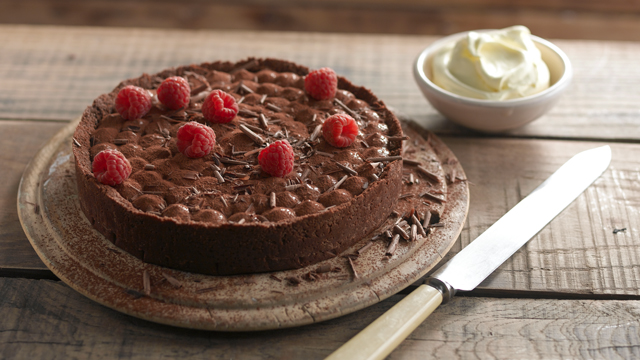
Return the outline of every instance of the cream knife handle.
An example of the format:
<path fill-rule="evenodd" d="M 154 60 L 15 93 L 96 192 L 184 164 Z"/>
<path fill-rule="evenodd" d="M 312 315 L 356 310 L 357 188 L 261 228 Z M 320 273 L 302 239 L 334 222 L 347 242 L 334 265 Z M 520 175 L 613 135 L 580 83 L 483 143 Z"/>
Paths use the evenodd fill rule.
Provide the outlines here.
<path fill-rule="evenodd" d="M 421 285 L 350 340 L 326 358 L 326 360 L 338 360 L 383 359 L 389 354 L 416 328 L 442 303 L 443 297 L 440 291 L 429 285 Z"/>

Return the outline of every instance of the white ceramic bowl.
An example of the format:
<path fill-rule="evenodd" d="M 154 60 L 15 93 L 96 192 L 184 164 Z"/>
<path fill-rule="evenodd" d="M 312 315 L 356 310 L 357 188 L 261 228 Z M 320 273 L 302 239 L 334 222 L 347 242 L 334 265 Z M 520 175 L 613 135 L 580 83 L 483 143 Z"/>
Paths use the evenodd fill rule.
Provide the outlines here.
<path fill-rule="evenodd" d="M 413 70 L 415 79 L 420 89 L 432 106 L 451 121 L 469 128 L 485 132 L 502 132 L 520 127 L 540 117 L 554 106 L 571 81 L 573 73 L 571 63 L 565 53 L 552 43 L 536 36 L 531 36 L 534 42 L 541 52 L 542 58 L 549 68 L 550 72 L 550 87 L 542 92 L 522 98 L 498 101 L 494 100 L 484 100 L 464 97 L 445 90 L 436 85 L 432 80 L 431 62 L 434 54 L 442 47 L 466 36 L 468 32 L 464 32 L 451 35 L 434 42 L 421 52 L 414 63 Z"/>

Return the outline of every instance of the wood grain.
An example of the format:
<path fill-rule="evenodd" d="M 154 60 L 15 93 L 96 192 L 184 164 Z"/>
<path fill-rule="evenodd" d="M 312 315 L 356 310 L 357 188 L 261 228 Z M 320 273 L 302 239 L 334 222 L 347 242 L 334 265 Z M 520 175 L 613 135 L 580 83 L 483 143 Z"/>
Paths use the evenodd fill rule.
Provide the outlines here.
<path fill-rule="evenodd" d="M 139 75 L 144 72 L 152 73 L 171 66 L 217 60 L 237 60 L 251 56 L 285 58 L 314 68 L 329 66 L 355 83 L 368 87 L 400 114 L 413 119 L 439 134 L 477 135 L 448 121 L 434 110 L 422 96 L 411 75 L 411 65 L 418 53 L 437 38 L 427 36 L 361 35 L 265 32 L 205 31 L 7 26 L 0 26 L 0 94 L 0 119 L 50 119 L 66 121 L 76 118 L 95 97 L 114 88 L 121 80 Z M 595 139 L 636 142 L 640 140 L 640 111 L 636 105 L 640 95 L 640 74 L 636 62 L 640 49 L 640 43 L 556 40 L 556 44 L 568 54 L 574 66 L 574 80 L 556 107 L 537 121 L 503 136 L 572 139 Z"/>
<path fill-rule="evenodd" d="M 0 318 L 0 358 L 92 358 L 155 359 L 165 357 L 188 359 L 322 359 L 404 297 L 397 295 L 364 310 L 336 319 L 300 328 L 251 333 L 230 333 L 187 330 L 154 324 L 118 313 L 95 303 L 59 282 L 50 281 L 0 278 Z M 455 298 L 451 303 L 441 306 L 390 355 L 389 359 L 458 359 L 481 358 L 538 359 L 588 359 L 593 358 L 626 359 L 640 356 L 640 338 L 637 318 L 640 313 L 640 301 L 543 300 L 472 298 Z"/>
<path fill-rule="evenodd" d="M 25 235 L 18 219 L 16 203 L 18 188 L 24 168 L 41 146 L 45 143 L 58 131 L 63 127 L 64 123 L 46 122 L 0 121 L 0 133 L 4 139 L 0 143 L 0 162 L 3 168 L 0 172 L 0 272 L 4 274 L 13 272 L 24 275 L 28 274 L 29 270 L 48 271 L 31 247 Z M 47 276 L 47 273 L 39 275 Z"/>
<path fill-rule="evenodd" d="M 591 1 L 585 2 L 567 0 L 561 1 L 456 0 L 447 2 L 410 0 L 395 1 L 383 0 L 370 1 L 356 0 L 310 0 L 303 3 L 287 0 L 246 0 L 233 2 L 196 0 L 176 1 L 157 1 L 145 0 L 123 1 L 90 0 L 81 2 L 70 0 L 8 0 L 0 3 L 0 23 L 97 26 L 184 28 L 193 29 L 226 29 L 329 32 L 418 34 L 443 35 L 466 30 L 502 27 L 519 24 L 528 26 L 543 37 L 577 39 L 640 40 L 640 16 L 638 2 L 619 0 L 604 2 Z"/>
<path fill-rule="evenodd" d="M 507 289 L 521 291 L 549 291 L 559 293 L 640 295 L 640 246 L 638 242 L 640 189 L 638 185 L 640 162 L 640 144 L 613 144 L 612 164 L 606 172 L 573 203 L 484 282 L 479 287 L 483 289 Z M 540 140 L 443 138 L 461 161 L 470 182 L 471 204 L 467 223 L 456 246 L 465 246 L 479 235 L 540 184 L 574 154 L 603 144 L 600 143 Z M 459 248 L 454 247 L 448 256 L 452 256 Z M 614 234 L 614 229 L 627 229 Z"/>

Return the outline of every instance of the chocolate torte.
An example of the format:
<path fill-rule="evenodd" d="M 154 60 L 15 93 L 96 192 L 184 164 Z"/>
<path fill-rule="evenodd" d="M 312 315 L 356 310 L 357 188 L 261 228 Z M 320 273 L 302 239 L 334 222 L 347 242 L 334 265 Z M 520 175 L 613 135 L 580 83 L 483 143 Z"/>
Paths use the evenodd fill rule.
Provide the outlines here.
<path fill-rule="evenodd" d="M 314 100 L 305 93 L 304 78 L 309 72 L 308 68 L 289 62 L 271 59 L 248 59 L 237 63 L 218 62 L 178 67 L 124 81 L 110 93 L 102 95 L 85 111 L 74 135 L 74 148 L 79 202 L 86 217 L 96 229 L 117 246 L 145 262 L 196 273 L 222 275 L 264 272 L 300 268 L 336 256 L 371 232 L 388 217 L 399 198 L 402 185 L 402 130 L 399 121 L 371 91 L 338 76 L 338 91 L 332 100 Z M 139 86 L 153 94 L 163 80 L 172 76 L 183 76 L 191 87 L 191 101 L 185 109 L 169 110 L 156 101 L 150 111 L 139 120 L 126 120 L 115 110 L 114 100 L 119 90 L 128 85 Z M 178 151 L 175 140 L 178 129 L 189 120 L 208 125 L 215 131 L 217 142 L 211 155 L 200 158 L 189 158 Z M 115 186 L 105 185 L 96 180 L 91 170 L 93 157 L 104 149 L 118 149 L 132 165 L 131 177 Z M 270 143 L 287 139 L 295 153 L 294 170 L 285 177 L 274 177 L 262 172 L 257 160 L 260 150 Z M 346 148 L 332 147 L 319 132 L 326 117 L 345 112 L 356 120 L 359 130 L 356 140 Z M 227 124 L 207 123 L 200 108 L 206 95 L 214 89 L 220 89 L 234 96 L 239 106 L 237 116 Z"/>

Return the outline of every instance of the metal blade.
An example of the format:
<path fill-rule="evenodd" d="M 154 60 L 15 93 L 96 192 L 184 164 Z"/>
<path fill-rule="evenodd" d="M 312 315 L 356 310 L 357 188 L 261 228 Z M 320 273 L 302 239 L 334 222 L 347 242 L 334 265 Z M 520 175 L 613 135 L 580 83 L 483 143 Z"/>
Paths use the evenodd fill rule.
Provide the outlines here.
<path fill-rule="evenodd" d="M 453 289 L 444 292 L 459 290 L 468 291 L 473 289 L 479 284 L 571 203 L 607 169 L 611 160 L 611 150 L 608 145 L 579 153 L 569 160 L 529 195 L 515 206 L 493 225 L 456 255 L 430 277 L 436 279 Z"/>

